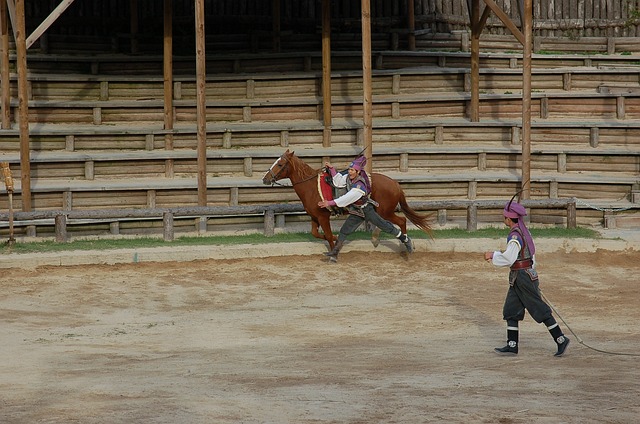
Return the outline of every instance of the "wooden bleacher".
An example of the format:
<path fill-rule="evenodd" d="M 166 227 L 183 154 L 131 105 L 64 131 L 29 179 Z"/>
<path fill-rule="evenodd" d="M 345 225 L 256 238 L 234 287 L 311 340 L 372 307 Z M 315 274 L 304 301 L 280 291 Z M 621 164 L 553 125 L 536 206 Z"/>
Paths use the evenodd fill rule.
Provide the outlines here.
<path fill-rule="evenodd" d="M 195 78 L 180 75 L 174 83 L 175 129 L 163 130 L 163 79 L 148 73 L 144 60 L 141 71 L 122 76 L 97 73 L 105 64 L 96 65 L 87 57 L 84 62 L 93 64 L 87 75 L 29 74 L 33 209 L 70 210 L 101 208 L 152 208 L 191 205 L 197 202 L 196 172 Z M 484 55 L 485 63 L 495 63 L 496 67 L 481 69 L 481 122 L 471 122 L 465 117 L 469 99 L 469 69 L 461 66 L 466 56 L 456 53 L 395 54 L 383 52 L 378 55 L 378 70 L 374 72 L 374 169 L 400 180 L 410 201 L 429 199 L 489 199 L 506 197 L 517 190 L 521 131 L 518 56 L 506 54 Z M 228 74 L 208 76 L 207 95 L 208 198 L 211 205 L 244 205 L 298 201 L 291 188 L 265 187 L 259 179 L 287 147 L 317 169 L 327 160 L 345 165 L 362 149 L 361 88 L 358 70 L 335 71 L 332 80 L 332 147 L 322 148 L 322 121 L 321 76 L 313 67 L 314 59 L 282 55 L 283 64 L 270 64 L 283 69 L 295 62 L 304 69 L 283 73 L 264 72 L 268 65 L 256 66 L 256 73 L 242 73 L 239 57 Z M 633 193 L 640 189 L 640 110 L 637 90 L 639 69 L 636 57 L 616 56 L 617 61 L 593 57 L 536 56 L 533 64 L 533 116 L 531 140 L 532 198 L 576 197 L 603 208 L 616 203 L 638 208 Z M 10 162 L 14 175 L 19 175 L 19 135 L 16 123 L 12 129 L 0 130 L 0 160 Z M 604 213 L 582 205 L 578 213 L 578 225 L 592 225 L 604 220 Z M 556 211 L 540 211 L 538 220 L 556 224 L 563 219 Z M 435 66 L 416 66 L 417 61 L 435 61 Z M 0 197 L 0 209 L 7 209 L 6 199 Z M 482 219 L 492 222 L 491 210 Z M 396 60 L 398 69 L 388 69 Z M 454 211 L 448 218 L 458 219 Z"/>

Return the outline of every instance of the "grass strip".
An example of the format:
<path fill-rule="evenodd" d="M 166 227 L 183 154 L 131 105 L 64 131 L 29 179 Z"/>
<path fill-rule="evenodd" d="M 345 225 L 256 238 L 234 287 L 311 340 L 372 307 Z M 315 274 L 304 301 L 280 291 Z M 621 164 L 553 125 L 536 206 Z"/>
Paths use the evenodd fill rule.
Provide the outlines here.
<path fill-rule="evenodd" d="M 45 253 L 76 250 L 102 250 L 163 247 L 172 246 L 201 246 L 220 245 L 282 243 L 303 242 L 322 242 L 308 233 L 280 233 L 270 237 L 256 233 L 251 234 L 228 236 L 178 236 L 172 241 L 166 241 L 158 237 L 146 237 L 82 240 L 75 240 L 65 243 L 60 243 L 53 241 L 24 242 L 17 242 L 11 245 L 5 242 L 0 248 L 0 253 L 4 254 L 17 253 Z M 436 243 L 438 239 L 457 239 L 486 238 L 499 239 L 507 236 L 507 227 L 503 228 L 486 228 L 473 231 L 468 231 L 464 229 L 455 229 L 433 230 L 433 238 Z M 589 238 L 593 239 L 602 237 L 597 231 L 585 228 L 568 229 L 564 228 L 534 228 L 530 230 L 534 238 Z M 372 234 L 366 231 L 357 231 L 350 236 L 349 240 L 369 240 Z M 426 239 L 430 237 L 423 232 L 418 230 L 409 230 L 410 238 L 419 239 Z M 381 233 L 381 239 L 392 238 L 387 233 Z"/>

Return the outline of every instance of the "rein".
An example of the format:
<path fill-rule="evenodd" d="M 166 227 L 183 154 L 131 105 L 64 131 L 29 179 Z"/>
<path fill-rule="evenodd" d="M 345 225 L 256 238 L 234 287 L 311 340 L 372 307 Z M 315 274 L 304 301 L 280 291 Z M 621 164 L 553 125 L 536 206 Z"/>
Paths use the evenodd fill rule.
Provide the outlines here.
<path fill-rule="evenodd" d="M 285 168 L 284 165 L 275 175 L 270 169 L 270 173 L 273 179 L 272 185 L 277 185 L 283 187 L 292 187 L 299 184 L 303 183 L 318 177 L 322 173 L 318 171 L 316 173 L 305 178 L 290 185 L 285 185 L 278 182 L 277 179 L 280 174 Z M 291 165 L 291 160 L 287 159 L 286 158 L 287 166 Z"/>

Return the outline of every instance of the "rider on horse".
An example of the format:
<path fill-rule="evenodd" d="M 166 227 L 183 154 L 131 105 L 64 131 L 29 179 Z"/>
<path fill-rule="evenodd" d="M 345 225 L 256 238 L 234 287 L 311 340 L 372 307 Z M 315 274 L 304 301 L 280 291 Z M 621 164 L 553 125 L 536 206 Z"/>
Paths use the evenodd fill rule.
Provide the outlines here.
<path fill-rule="evenodd" d="M 413 252 L 413 245 L 410 238 L 390 222 L 379 216 L 375 209 L 379 204 L 370 198 L 371 188 L 370 180 L 364 168 L 366 163 L 366 156 L 360 156 L 350 164 L 346 175 L 335 170 L 329 163 L 324 164 L 332 177 L 334 186 L 347 188 L 347 193 L 333 200 L 322 200 L 317 205 L 321 207 L 328 208 L 335 206 L 346 208 L 349 214 L 340 230 L 337 242 L 332 251 L 325 253 L 333 262 L 337 261 L 337 257 L 347 237 L 357 229 L 365 220 L 399 239 L 405 246 L 409 253 Z"/>

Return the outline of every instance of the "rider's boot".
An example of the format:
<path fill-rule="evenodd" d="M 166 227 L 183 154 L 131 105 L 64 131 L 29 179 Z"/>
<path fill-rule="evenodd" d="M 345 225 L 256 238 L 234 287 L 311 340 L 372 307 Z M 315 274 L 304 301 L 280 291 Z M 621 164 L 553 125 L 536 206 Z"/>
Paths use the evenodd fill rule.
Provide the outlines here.
<path fill-rule="evenodd" d="M 401 234 L 398 238 L 405 246 L 408 253 L 412 253 L 414 250 L 413 242 L 412 241 L 407 234 Z"/>
<path fill-rule="evenodd" d="M 335 245 L 333 249 L 329 252 L 325 252 L 324 254 L 329 257 L 330 261 L 335 262 L 337 262 L 337 257 L 339 253 L 342 248 L 344 243 L 342 240 L 338 240 Z"/>
<path fill-rule="evenodd" d="M 377 247 L 379 244 L 381 229 L 375 226 L 372 232 L 371 241 L 374 247 Z"/>

